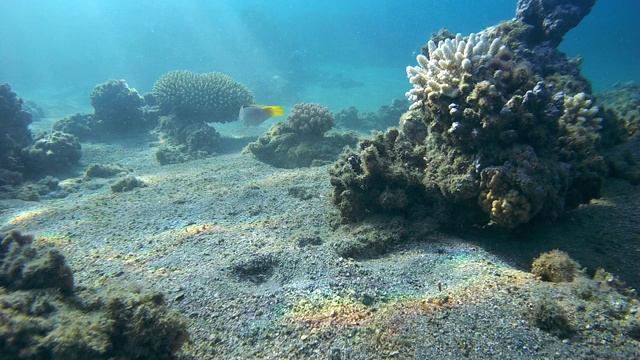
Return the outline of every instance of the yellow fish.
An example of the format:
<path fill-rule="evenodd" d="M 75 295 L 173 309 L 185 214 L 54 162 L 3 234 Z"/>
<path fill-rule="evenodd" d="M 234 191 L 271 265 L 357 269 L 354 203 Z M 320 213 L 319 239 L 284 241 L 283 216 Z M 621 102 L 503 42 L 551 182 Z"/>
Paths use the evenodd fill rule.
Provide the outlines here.
<path fill-rule="evenodd" d="M 284 115 L 284 109 L 280 106 L 270 106 L 251 104 L 253 105 L 245 105 L 241 107 L 239 113 L 238 117 L 241 122 L 246 126 L 257 126 L 271 117 L 278 117 Z"/>

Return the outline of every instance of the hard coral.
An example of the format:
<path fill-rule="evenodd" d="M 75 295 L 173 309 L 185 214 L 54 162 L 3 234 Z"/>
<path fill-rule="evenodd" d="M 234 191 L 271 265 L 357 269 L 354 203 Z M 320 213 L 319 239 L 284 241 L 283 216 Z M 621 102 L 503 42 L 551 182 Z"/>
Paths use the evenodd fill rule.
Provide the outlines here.
<path fill-rule="evenodd" d="M 77 137 L 79 140 L 84 141 L 91 138 L 96 137 L 96 124 L 98 123 L 93 114 L 76 113 L 76 114 L 65 117 L 55 122 L 52 127 L 53 130 L 71 134 Z"/>
<path fill-rule="evenodd" d="M 188 337 L 185 322 L 174 311 L 168 310 L 162 293 L 134 288 L 112 287 L 98 292 L 73 288 L 73 275 L 63 255 L 52 247 L 33 244 L 33 238 L 16 232 L 1 236 L 0 255 L 0 359 L 116 359 L 171 359 Z"/>
<path fill-rule="evenodd" d="M 82 141 L 89 140 L 95 140 L 102 141 L 117 137 L 137 136 L 151 129 L 157 121 L 157 108 L 148 107 L 144 99 L 136 90 L 129 87 L 125 80 L 111 80 L 95 86 L 90 96 L 91 103 L 94 108 L 94 114 L 86 114 L 80 113 L 60 119 L 54 123 L 53 129 L 75 135 Z"/>
<path fill-rule="evenodd" d="M 0 84 L 0 172 L 7 173 L 0 178 L 0 185 L 7 183 L 14 183 L 8 179 L 18 176 L 21 179 L 20 173 L 23 166 L 21 159 L 21 153 L 22 149 L 32 144 L 32 136 L 28 127 L 32 120 L 31 114 L 23 109 L 23 101 L 17 97 L 16 93 L 12 92 L 10 84 Z M 10 175 L 15 173 L 15 176 Z"/>
<path fill-rule="evenodd" d="M 587 202 L 592 198 L 596 198 L 600 195 L 607 169 L 604 158 L 601 154 L 601 146 L 602 113 L 600 109 L 592 104 L 591 97 L 584 93 L 579 93 L 573 96 L 564 96 L 564 113 L 559 119 L 559 135 L 555 149 L 559 160 L 572 165 L 571 171 L 572 175 L 571 184 L 567 198 L 567 204 L 572 207 Z"/>
<path fill-rule="evenodd" d="M 153 93 L 159 105 L 165 112 L 173 114 L 187 122 L 196 120 L 210 122 L 227 122 L 236 120 L 240 106 L 253 103 L 253 95 L 250 90 L 240 83 L 227 75 L 217 72 L 199 74 L 182 70 L 184 71 L 171 71 L 161 76 L 153 86 Z"/>
<path fill-rule="evenodd" d="M 399 211 L 411 216 L 411 209 L 429 208 L 448 215 L 435 215 L 449 226 L 481 224 L 489 221 L 504 227 L 515 228 L 536 219 L 554 219 L 566 211 L 599 195 L 606 172 L 606 166 L 600 153 L 602 113 L 591 101 L 589 86 L 565 86 L 571 80 L 580 85 L 583 81 L 576 63 L 570 61 L 549 42 L 543 44 L 526 41 L 536 25 L 516 19 L 468 36 L 443 34 L 438 42 L 429 41 L 424 53 L 417 57 L 418 66 L 407 67 L 407 74 L 413 87 L 406 95 L 413 102 L 408 112 L 400 118 L 400 130 L 388 130 L 386 135 L 362 141 L 357 152 L 347 151 L 332 170 L 333 201 L 340 208 L 344 221 L 358 220 L 370 213 Z M 405 194 L 408 200 L 390 204 L 384 194 Z M 555 78 L 563 78 L 563 84 L 554 83 Z M 577 93 L 565 92 L 579 88 Z"/>
<path fill-rule="evenodd" d="M 94 115 L 100 126 L 99 131 L 115 132 L 128 131 L 132 131 L 143 128 L 144 120 L 142 107 L 144 103 L 143 98 L 139 95 L 135 89 L 131 89 L 124 80 L 110 80 L 102 84 L 97 85 L 93 90 L 90 96 L 92 106 L 94 107 Z"/>
<path fill-rule="evenodd" d="M 157 154 L 168 154 L 173 151 L 176 155 L 175 159 L 180 159 L 180 161 L 168 161 L 160 155 L 162 157 L 157 157 L 160 163 L 163 164 L 188 161 L 190 159 L 202 158 L 216 153 L 219 144 L 220 134 L 211 126 L 201 121 L 186 122 L 174 115 L 160 117 L 157 129 L 160 133 L 162 140 L 166 141 L 166 145 L 162 146 Z"/>
<path fill-rule="evenodd" d="M 157 102 L 164 116 L 160 116 L 157 129 L 161 135 L 173 148 L 161 148 L 157 154 L 157 159 L 162 163 L 169 163 L 204 157 L 216 153 L 220 133 L 206 123 L 212 122 L 227 122 L 236 120 L 241 106 L 253 103 L 253 95 L 249 89 L 229 76 L 218 72 L 199 74 L 188 71 L 171 71 L 161 76 L 153 86 L 153 97 Z"/>
<path fill-rule="evenodd" d="M 414 88 L 407 93 L 407 97 L 413 102 L 409 109 L 415 109 L 425 106 L 427 99 L 434 99 L 441 96 L 454 98 L 467 88 L 473 74 L 484 70 L 483 66 L 495 58 L 506 58 L 511 56 L 503 46 L 499 37 L 491 39 L 484 34 L 471 34 L 466 40 L 460 33 L 453 39 L 448 39 L 441 41 L 437 44 L 432 40 L 427 43 L 428 57 L 422 54 L 417 55 L 418 66 L 407 68 L 407 74 Z"/>
<path fill-rule="evenodd" d="M 24 150 L 24 153 L 27 173 L 31 175 L 49 174 L 67 170 L 78 163 L 81 157 L 81 145 L 78 139 L 73 135 L 57 131 L 50 133 L 43 133 L 36 136 L 34 144 L 28 148 Z"/>
<path fill-rule="evenodd" d="M 73 275 L 62 254 L 54 248 L 38 246 L 33 246 L 33 237 L 14 232 L 2 236 L 0 247 L 0 286 L 12 291 L 49 288 L 55 288 L 65 292 L 70 292 L 73 288 Z"/>
<path fill-rule="evenodd" d="M 501 171 L 492 168 L 492 172 L 485 172 L 489 178 L 488 174 L 492 174 L 488 180 L 486 185 L 486 189 L 481 191 L 479 198 L 479 203 L 482 209 L 490 215 L 490 219 L 496 223 L 512 228 L 529 221 L 531 217 L 531 206 L 526 197 L 521 194 L 518 190 L 511 189 L 500 180 L 503 176 Z"/>
<path fill-rule="evenodd" d="M 579 265 L 575 260 L 571 259 L 567 253 L 559 250 L 553 250 L 542 254 L 533 261 L 531 272 L 542 279 L 540 280 L 558 283 L 563 282 L 571 282 L 578 275 Z"/>
<path fill-rule="evenodd" d="M 321 137 L 334 126 L 334 118 L 332 112 L 326 107 L 319 104 L 311 103 L 301 103 L 299 104 L 295 104 L 291 112 L 287 118 L 288 122 L 288 126 L 293 132 L 305 137 Z"/>
<path fill-rule="evenodd" d="M 336 159 L 344 147 L 356 145 L 359 136 L 350 132 L 343 134 L 333 134 L 329 136 L 317 137 L 307 137 L 296 133 L 283 122 L 279 122 L 271 127 L 268 132 L 260 136 L 258 140 L 247 145 L 245 151 L 250 152 L 259 160 L 277 167 L 284 168 L 292 168 L 314 166 L 321 166 L 330 163 Z"/>
<path fill-rule="evenodd" d="M 245 150 L 255 155 L 259 160 L 278 167 L 289 168 L 324 165 L 333 161 L 338 157 L 341 150 L 346 146 L 353 146 L 359 138 L 353 133 L 325 135 L 327 131 L 331 129 L 334 124 L 334 119 L 330 110 L 319 104 L 303 103 L 294 105 L 294 109 L 288 117 L 288 123 L 280 122 L 274 125 L 255 142 L 249 144 Z"/>

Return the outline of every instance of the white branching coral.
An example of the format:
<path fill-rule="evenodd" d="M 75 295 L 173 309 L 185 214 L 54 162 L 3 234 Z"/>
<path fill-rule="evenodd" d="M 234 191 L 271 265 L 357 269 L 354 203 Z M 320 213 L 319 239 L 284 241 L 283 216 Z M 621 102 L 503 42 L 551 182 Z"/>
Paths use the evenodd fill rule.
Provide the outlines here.
<path fill-rule="evenodd" d="M 442 95 L 453 98 L 459 94 L 461 85 L 470 80 L 475 71 L 502 52 L 508 52 L 499 37 L 491 39 L 482 33 L 479 34 L 471 34 L 465 39 L 461 34 L 457 34 L 455 38 L 439 41 L 437 45 L 432 39 L 427 43 L 428 57 L 422 54 L 417 56 L 418 66 L 408 66 L 406 70 L 409 79 L 414 88 L 406 93 L 407 98 L 412 101 L 411 110 L 422 107 L 425 100 L 434 95 Z"/>
<path fill-rule="evenodd" d="M 593 104 L 593 102 L 586 93 L 581 92 L 573 96 L 565 95 L 563 100 L 564 106 L 564 112 L 559 120 L 559 124 L 566 129 L 570 133 L 578 131 L 577 128 L 582 129 L 582 131 L 590 131 L 595 134 L 601 129 L 602 118 L 599 117 L 599 108 Z"/>

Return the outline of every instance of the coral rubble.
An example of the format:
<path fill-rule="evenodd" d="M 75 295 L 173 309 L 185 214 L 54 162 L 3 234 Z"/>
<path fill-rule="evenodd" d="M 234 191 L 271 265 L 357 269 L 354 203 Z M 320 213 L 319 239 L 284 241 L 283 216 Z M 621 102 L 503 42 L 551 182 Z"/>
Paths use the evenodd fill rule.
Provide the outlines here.
<path fill-rule="evenodd" d="M 153 291 L 144 291 L 138 288 L 111 288 L 99 292 L 74 288 L 73 274 L 62 254 L 53 247 L 35 243 L 32 237 L 13 232 L 8 234 L 1 234 L 0 257 L 0 346 L 0 359 L 115 359 L 171 359 L 187 338 L 186 323 L 174 312 L 167 309 L 163 294 Z"/>
<path fill-rule="evenodd" d="M 358 140 L 358 136 L 352 133 L 325 135 L 334 125 L 334 118 L 332 112 L 327 108 L 319 104 L 309 103 L 295 104 L 291 113 L 287 118 L 287 123 L 281 122 L 274 125 L 255 142 L 249 144 L 245 150 L 256 156 L 259 160 L 277 167 L 288 168 L 322 165 L 334 161 L 345 146 L 353 146 Z"/>
<path fill-rule="evenodd" d="M 630 339 L 637 347 L 637 341 L 640 337 L 640 319 L 637 311 L 638 300 L 634 289 L 627 288 L 616 278 L 602 269 L 597 269 L 592 279 L 565 251 L 553 250 L 540 255 L 532 264 L 532 273 L 545 283 L 536 293 L 532 293 L 531 300 L 524 314 L 532 325 L 552 335 L 578 343 L 592 340 L 594 335 L 587 332 L 595 330 L 599 333 L 605 329 L 612 330 L 611 336 L 620 335 L 622 340 Z M 570 296 L 562 295 L 563 292 Z M 603 313 L 608 315 L 603 317 Z"/>
<path fill-rule="evenodd" d="M 136 188 L 148 186 L 144 182 L 136 177 L 132 176 L 128 176 L 117 180 L 111 187 L 112 192 L 124 192 L 131 191 Z"/>
<path fill-rule="evenodd" d="M 101 178 L 110 178 L 115 176 L 119 174 L 126 174 L 132 171 L 131 169 L 126 167 L 119 164 L 101 164 L 91 163 L 87 168 L 84 174 L 84 179 Z"/>
<path fill-rule="evenodd" d="M 25 290 L 45 288 L 54 288 L 67 293 L 72 291 L 74 282 L 73 275 L 62 254 L 53 248 L 32 247 L 33 237 L 15 232 L 3 235 L 0 245 L 0 287 L 5 288 L 10 291 Z"/>

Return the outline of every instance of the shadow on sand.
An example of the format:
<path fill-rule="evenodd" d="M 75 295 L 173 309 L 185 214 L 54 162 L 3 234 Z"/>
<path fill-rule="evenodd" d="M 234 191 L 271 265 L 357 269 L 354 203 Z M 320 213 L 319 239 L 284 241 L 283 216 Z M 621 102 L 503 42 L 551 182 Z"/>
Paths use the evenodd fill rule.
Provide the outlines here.
<path fill-rule="evenodd" d="M 594 201 L 590 204 L 571 211 L 562 218 L 550 223 L 546 223 L 512 231 L 490 228 L 454 234 L 459 238 L 483 248 L 515 267 L 528 272 L 531 267 L 532 259 L 547 251 L 558 249 L 566 252 L 591 274 L 599 267 L 617 276 L 629 286 L 636 289 L 640 287 L 640 274 L 637 270 L 640 259 L 640 188 L 631 186 L 626 180 L 609 179 L 602 198 Z"/>

